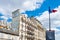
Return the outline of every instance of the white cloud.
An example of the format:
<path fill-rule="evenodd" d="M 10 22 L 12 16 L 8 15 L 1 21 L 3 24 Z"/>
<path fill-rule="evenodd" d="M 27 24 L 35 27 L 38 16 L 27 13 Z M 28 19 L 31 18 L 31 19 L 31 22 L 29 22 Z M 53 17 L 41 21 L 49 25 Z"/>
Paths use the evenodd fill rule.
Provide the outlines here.
<path fill-rule="evenodd" d="M 59 7 L 55 9 L 58 11 L 54 13 L 52 13 L 50 14 L 51 24 L 52 28 L 55 28 L 60 26 L 60 17 L 59 19 L 60 15 L 60 7 Z M 42 12 L 44 13 L 40 16 L 35 17 L 40 21 L 41 21 L 45 28 L 46 26 L 46 29 L 49 25 L 49 15 L 48 11 L 44 11 L 46 12 Z"/>
<path fill-rule="evenodd" d="M 44 0 L 25 0 L 22 4 L 21 8 L 25 11 L 28 10 L 28 11 L 31 10 L 29 11 L 35 10 L 35 9 L 40 7 Z M 36 4 L 37 2 L 41 4 Z"/>
<path fill-rule="evenodd" d="M 60 40 L 60 34 L 56 34 L 55 38 L 56 37 L 55 39 L 57 40 Z"/>
<path fill-rule="evenodd" d="M 0 13 L 4 14 L 5 12 L 6 14 L 5 8 L 4 10 L 1 6 L 0 8 Z"/>
<path fill-rule="evenodd" d="M 55 30 L 56 36 L 56 40 L 60 40 L 59 36 L 60 38 L 60 29 L 57 29 L 57 27 L 60 27 L 60 5 L 58 8 L 54 8 L 58 11 L 54 13 L 52 13 L 50 14 L 51 24 L 51 25 L 52 30 Z M 47 30 L 49 27 L 49 15 L 48 11 L 44 11 L 46 12 L 43 12 L 43 14 L 39 16 L 36 16 L 36 17 L 43 25 Z"/>
<path fill-rule="evenodd" d="M 11 17 L 11 11 L 10 13 L 8 8 L 8 10 L 2 7 L 0 7 L 0 14 L 1 12 L 4 16 L 9 17 Z"/>
<path fill-rule="evenodd" d="M 6 20 L 6 23 L 8 19 L 12 19 L 12 17 L 1 16 L 2 19 L 3 17 L 3 20 Z"/>
<path fill-rule="evenodd" d="M 7 0 L 3 1 L 5 0 L 0 0 L 0 12 L 3 13 L 4 16 L 7 17 L 12 17 L 12 11 L 16 10 L 17 9 L 21 9 L 21 13 L 26 11 L 29 10 L 35 10 L 35 9 L 40 7 L 44 0 Z M 36 4 L 36 2 L 42 3 L 40 4 Z"/>
<path fill-rule="evenodd" d="M 3 18 L 7 20 L 8 18 L 4 16 L 1 16 L 1 18 Z"/>
<path fill-rule="evenodd" d="M 25 8 L 27 10 L 32 10 L 36 8 L 33 4 L 32 1 L 27 1 L 23 3 L 23 8 Z"/>

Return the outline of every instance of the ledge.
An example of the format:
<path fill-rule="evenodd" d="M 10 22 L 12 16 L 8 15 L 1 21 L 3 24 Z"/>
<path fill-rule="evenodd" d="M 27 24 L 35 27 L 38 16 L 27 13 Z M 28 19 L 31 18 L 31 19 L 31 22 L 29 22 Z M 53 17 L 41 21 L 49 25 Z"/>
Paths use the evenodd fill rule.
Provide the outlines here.
<path fill-rule="evenodd" d="M 4 29 L 0 28 L 0 33 L 3 33 L 13 35 L 19 36 L 19 32 L 15 32 L 11 30 L 9 30 L 2 28 Z"/>

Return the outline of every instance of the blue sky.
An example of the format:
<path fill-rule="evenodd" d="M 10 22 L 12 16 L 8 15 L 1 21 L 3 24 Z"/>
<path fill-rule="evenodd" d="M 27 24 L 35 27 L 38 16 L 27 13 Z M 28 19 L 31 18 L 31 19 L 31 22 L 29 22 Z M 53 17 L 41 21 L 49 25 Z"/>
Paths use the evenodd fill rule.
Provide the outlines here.
<path fill-rule="evenodd" d="M 45 0 L 41 6 L 41 7 L 35 10 L 31 11 L 26 11 L 26 15 L 27 13 L 30 18 L 30 16 L 34 16 L 41 15 L 45 10 L 46 12 L 49 8 L 49 5 L 51 10 L 58 7 L 60 4 L 60 0 L 56 1 L 58 0 Z"/>
<path fill-rule="evenodd" d="M 28 11 L 28 10 L 25 11 L 26 14 L 28 15 L 30 18 L 31 16 L 39 16 L 42 15 L 42 14 L 44 11 L 47 11 L 49 6 L 50 6 L 51 10 L 58 7 L 60 5 L 60 0 L 57 1 L 57 0 L 44 0 L 44 2 L 41 4 L 41 6 L 38 8 L 37 9 L 31 11 L 31 10 Z M 10 0 L 10 4 L 13 4 L 14 5 Z M 2 14 L 3 15 L 3 13 L 0 12 L 0 14 Z M 8 0 L 7 2 L 9 2 Z M 2 2 L 3 2 L 3 1 Z M 1 3 L 1 2 L 0 2 Z M 7 4 L 7 3 L 6 4 Z M 37 3 L 36 3 L 37 4 Z M 38 4 L 39 4 L 39 3 Z M 1 4 L 2 5 L 2 4 Z M 11 14 L 11 13 L 10 14 Z M 8 15 L 9 16 L 9 15 Z"/>
<path fill-rule="evenodd" d="M 49 19 L 48 14 L 49 5 L 51 10 L 53 9 L 56 9 L 58 11 L 56 13 L 52 13 L 50 14 L 51 16 L 51 25 L 53 30 L 55 30 L 56 34 L 55 32 L 56 40 L 60 40 L 60 0 L 7 0 L 3 1 L 5 0 L 0 0 L 0 20 L 2 20 L 6 19 L 8 21 L 6 22 L 11 22 L 12 20 L 12 12 L 17 9 L 21 9 L 21 11 L 19 12 L 24 13 L 29 17 L 33 16 L 42 23 L 42 26 L 47 29 L 48 29 L 49 24 L 47 23 L 49 22 L 48 19 Z"/>

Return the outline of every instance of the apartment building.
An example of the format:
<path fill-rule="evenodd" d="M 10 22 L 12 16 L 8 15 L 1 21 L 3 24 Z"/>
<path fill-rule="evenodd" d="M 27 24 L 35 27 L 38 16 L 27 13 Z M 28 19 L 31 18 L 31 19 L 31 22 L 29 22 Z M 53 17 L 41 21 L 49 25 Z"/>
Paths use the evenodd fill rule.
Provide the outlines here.
<path fill-rule="evenodd" d="M 7 28 L 4 29 L 4 28 L 2 29 L 2 28 L 0 28 L 0 40 L 45 40 L 45 29 L 44 28 L 42 28 L 42 24 L 36 19 L 34 17 L 28 18 L 25 14 L 20 14 L 20 10 L 18 9 L 12 12 L 12 23 L 8 23 L 8 25 L 6 26 Z M 6 29 L 8 29 L 7 31 Z M 2 30 L 4 30 L 3 32 Z M 3 25 L 1 27 L 3 26 L 4 27 Z M 11 25 L 10 24 L 11 24 Z M 10 25 L 10 26 L 9 25 Z M 3 36 L 4 35 L 4 36 Z"/>
<path fill-rule="evenodd" d="M 42 26 L 41 22 L 39 22 L 36 18 L 32 17 L 31 20 L 33 23 L 32 24 L 36 26 L 34 27 L 36 27 L 34 32 L 35 34 L 35 40 L 45 40 L 46 39 L 45 36 L 45 30 Z"/>
<path fill-rule="evenodd" d="M 0 20 L 0 40 L 19 40 L 19 32 L 14 30 L 14 29 L 11 24 L 13 23 L 11 22 L 7 22 L 7 20 L 3 19 L 5 20 Z"/>
<path fill-rule="evenodd" d="M 33 18 L 28 18 L 24 15 L 21 15 L 20 18 L 20 31 L 19 29 L 20 33 L 20 40 L 45 40 L 45 30 L 46 29 L 42 28 L 42 24 L 36 19 L 32 17 Z"/>

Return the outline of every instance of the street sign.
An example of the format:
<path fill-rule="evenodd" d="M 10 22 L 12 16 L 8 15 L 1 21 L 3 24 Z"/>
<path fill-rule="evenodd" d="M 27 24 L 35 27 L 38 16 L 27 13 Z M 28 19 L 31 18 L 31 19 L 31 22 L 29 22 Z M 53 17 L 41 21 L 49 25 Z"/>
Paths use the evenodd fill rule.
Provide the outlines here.
<path fill-rule="evenodd" d="M 46 40 L 55 40 L 55 31 L 53 30 L 48 31 L 50 30 L 46 31 Z"/>

